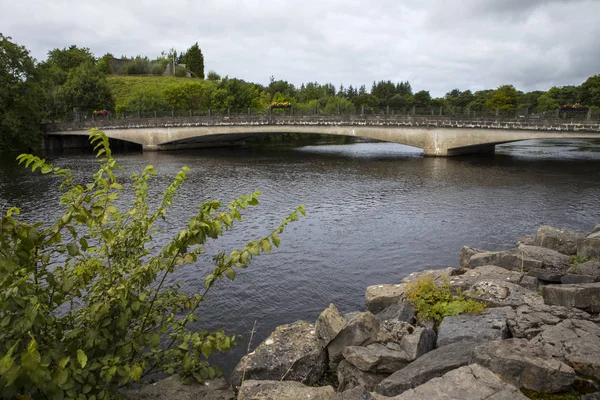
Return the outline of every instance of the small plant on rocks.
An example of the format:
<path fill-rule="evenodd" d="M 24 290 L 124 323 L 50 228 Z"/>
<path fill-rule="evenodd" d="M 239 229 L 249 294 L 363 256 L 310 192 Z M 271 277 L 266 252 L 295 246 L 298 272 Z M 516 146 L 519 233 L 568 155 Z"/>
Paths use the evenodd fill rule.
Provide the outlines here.
<path fill-rule="evenodd" d="M 445 316 L 456 315 L 464 313 L 478 313 L 484 311 L 488 306 L 484 303 L 473 299 L 467 298 L 460 290 L 457 294 L 453 294 L 449 283 L 446 277 L 439 285 L 431 274 L 426 276 L 408 285 L 406 292 L 407 300 L 417 309 L 417 318 L 421 321 L 427 321 L 432 320 L 438 325 Z"/>

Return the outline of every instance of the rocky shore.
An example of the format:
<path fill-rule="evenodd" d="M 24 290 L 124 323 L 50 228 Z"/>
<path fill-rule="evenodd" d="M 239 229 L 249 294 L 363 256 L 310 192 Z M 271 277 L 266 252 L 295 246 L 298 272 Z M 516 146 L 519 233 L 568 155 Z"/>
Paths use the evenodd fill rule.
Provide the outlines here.
<path fill-rule="evenodd" d="M 546 226 L 540 227 L 535 237 L 522 237 L 514 248 L 502 251 L 487 251 L 466 247 L 461 252 L 459 267 L 413 273 L 397 283 L 376 285 L 366 288 L 366 311 L 342 315 L 333 303 L 322 312 L 315 322 L 299 321 L 280 326 L 252 352 L 243 357 L 235 369 L 228 385 L 223 379 L 203 385 L 182 386 L 174 376 L 126 395 L 131 399 L 160 399 L 262 400 L 313 399 L 317 400 L 448 399 L 476 400 L 483 399 L 600 399 L 600 224 L 589 234 Z M 449 285 L 452 291 L 486 304 L 488 308 L 482 312 L 446 316 L 438 323 L 420 318 L 416 308 L 407 301 L 407 292 L 414 283 L 429 276 L 436 282 Z"/>

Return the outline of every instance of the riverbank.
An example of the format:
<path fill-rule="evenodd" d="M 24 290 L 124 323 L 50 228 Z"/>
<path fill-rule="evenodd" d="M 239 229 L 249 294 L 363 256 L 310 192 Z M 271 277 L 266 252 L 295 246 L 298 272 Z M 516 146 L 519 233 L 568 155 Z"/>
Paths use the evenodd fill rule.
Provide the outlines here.
<path fill-rule="evenodd" d="M 341 314 L 333 303 L 320 314 L 315 323 L 299 321 L 280 326 L 253 351 L 243 357 L 235 368 L 228 386 L 221 380 L 212 391 L 209 386 L 196 386 L 206 398 L 223 399 L 250 399 L 430 399 L 441 398 L 480 399 L 488 398 L 503 399 L 535 398 L 596 399 L 600 394 L 600 224 L 589 234 L 546 226 L 540 227 L 534 237 L 522 237 L 514 248 L 492 252 L 466 247 L 461 252 L 460 267 L 416 272 L 397 283 L 374 285 L 367 288 L 365 298 L 367 311 Z M 415 283 L 430 280 L 486 305 L 487 311 L 444 316 L 439 322 L 423 319 L 414 305 L 407 301 L 407 295 Z M 179 385 L 173 378 L 163 382 L 130 395 L 131 399 L 157 398 L 158 393 L 165 397 L 178 398 L 172 390 Z"/>

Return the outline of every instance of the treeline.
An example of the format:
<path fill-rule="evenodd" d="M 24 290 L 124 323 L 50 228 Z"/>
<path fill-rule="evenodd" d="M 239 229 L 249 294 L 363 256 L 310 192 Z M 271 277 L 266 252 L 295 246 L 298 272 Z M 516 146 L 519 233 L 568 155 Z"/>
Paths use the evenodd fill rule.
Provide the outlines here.
<path fill-rule="evenodd" d="M 90 113 L 95 110 L 107 110 L 115 113 L 172 110 L 188 110 L 241 111 L 249 109 L 256 113 L 265 112 L 272 103 L 291 103 L 298 112 L 309 112 L 316 109 L 324 113 L 365 111 L 370 112 L 389 107 L 400 112 L 415 108 L 422 110 L 434 109 L 449 112 L 463 112 L 467 109 L 474 112 L 512 112 L 526 110 L 531 113 L 553 111 L 561 105 L 578 103 L 595 108 L 600 107 L 600 75 L 592 76 L 579 86 L 552 87 L 547 91 L 521 92 L 511 85 L 503 85 L 496 89 L 476 91 L 454 89 L 442 97 L 433 98 L 427 90 L 414 91 L 409 81 L 396 83 L 389 81 L 373 82 L 371 86 L 348 87 L 310 82 L 297 87 L 289 82 L 272 77 L 267 86 L 235 78 L 223 77 L 213 71 L 204 74 L 204 57 L 197 43 L 179 54 L 174 50 L 164 53 L 154 61 L 142 56 L 128 59 L 121 73 L 128 75 L 159 75 L 174 60 L 179 66 L 173 71 L 175 76 L 192 76 L 190 79 L 171 79 L 168 85 L 158 88 L 159 78 L 145 77 L 142 85 L 128 86 L 114 77 L 111 65 L 112 54 L 96 58 L 90 49 L 73 46 L 49 51 L 47 60 L 38 63 L 32 59 L 28 50 L 0 33 L 0 151 L 31 150 L 39 146 L 44 121 L 71 119 L 75 113 Z"/>

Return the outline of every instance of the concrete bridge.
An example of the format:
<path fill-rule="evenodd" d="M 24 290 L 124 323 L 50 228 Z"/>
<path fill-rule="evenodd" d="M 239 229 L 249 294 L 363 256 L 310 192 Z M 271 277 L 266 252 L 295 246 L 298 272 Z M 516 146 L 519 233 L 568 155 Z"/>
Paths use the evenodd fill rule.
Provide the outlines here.
<path fill-rule="evenodd" d="M 426 156 L 450 156 L 463 154 L 493 152 L 497 144 L 533 139 L 587 138 L 600 139 L 600 121 L 560 119 L 519 118 L 450 116 L 374 115 L 317 115 L 305 116 L 275 115 L 234 115 L 123 119 L 117 120 L 88 120 L 80 122 L 47 125 L 45 139 L 47 148 L 60 147 L 69 147 L 68 142 L 75 136 L 89 136 L 87 129 L 95 127 L 104 131 L 108 137 L 141 145 L 144 151 L 167 150 L 241 143 L 250 139 L 286 133 L 312 133 L 361 137 L 397 143 L 422 148 Z"/>

